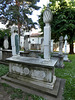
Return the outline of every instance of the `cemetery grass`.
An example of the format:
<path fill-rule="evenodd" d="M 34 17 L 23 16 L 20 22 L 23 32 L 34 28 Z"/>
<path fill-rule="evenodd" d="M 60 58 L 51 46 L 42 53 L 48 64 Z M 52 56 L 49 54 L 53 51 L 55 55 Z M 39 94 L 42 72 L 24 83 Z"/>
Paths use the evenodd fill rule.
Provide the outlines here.
<path fill-rule="evenodd" d="M 57 77 L 61 78 L 66 79 L 66 81 L 63 95 L 64 99 L 65 100 L 75 100 L 75 54 L 71 55 L 69 55 L 69 58 L 71 62 L 64 62 L 65 67 L 63 68 L 65 69 L 57 68 L 55 69 L 55 73 Z"/>
<path fill-rule="evenodd" d="M 63 79 L 66 79 L 66 81 L 63 95 L 64 99 L 65 100 L 75 100 L 75 55 L 69 55 L 69 60 L 70 58 L 71 62 L 64 62 L 65 66 L 63 69 L 59 68 L 56 68 L 55 71 L 56 76 Z M 9 97 L 10 95 L 11 100 L 17 100 L 15 99 L 20 100 L 46 100 L 43 98 L 38 96 L 25 93 L 21 90 L 19 89 L 15 89 L 8 85 L 4 83 L 2 84 L 0 83 L 2 87 L 3 87 L 6 92 Z M 7 66 L 0 64 L 0 77 L 4 75 L 8 72 L 8 66 Z"/>

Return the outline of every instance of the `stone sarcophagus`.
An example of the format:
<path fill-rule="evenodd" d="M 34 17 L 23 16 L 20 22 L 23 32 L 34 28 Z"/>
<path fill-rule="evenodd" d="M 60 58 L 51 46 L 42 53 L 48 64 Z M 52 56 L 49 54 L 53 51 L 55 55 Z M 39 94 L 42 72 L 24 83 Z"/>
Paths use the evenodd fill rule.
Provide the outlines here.
<path fill-rule="evenodd" d="M 7 74 L 7 78 L 8 77 L 20 80 L 21 81 L 26 81 L 35 85 L 36 85 L 49 89 L 53 89 L 56 79 L 56 77 L 54 73 L 54 66 L 55 66 L 57 61 L 56 59 L 52 59 L 48 62 L 44 61 L 44 59 L 31 57 L 24 57 L 18 56 L 14 56 L 10 58 L 7 58 L 7 60 L 9 63 L 9 73 Z"/>
<path fill-rule="evenodd" d="M 47 93 L 47 94 L 51 94 L 57 96 L 59 88 L 59 86 L 59 85 L 57 85 L 58 87 L 56 90 L 54 90 L 55 86 L 55 84 L 57 84 L 57 82 L 56 77 L 54 72 L 55 68 L 54 68 L 57 62 L 57 59 L 51 59 L 49 62 L 44 60 L 45 59 L 30 57 L 14 56 L 6 59 L 9 63 L 9 72 L 6 76 L 2 76 L 2 82 L 3 82 L 7 83 L 11 85 L 10 83 L 17 84 L 18 84 L 25 87 L 30 88 L 32 89 L 30 90 L 35 90 Z M 57 91 L 55 92 L 51 92 L 52 90 L 54 91 Z M 58 83 L 60 84 L 60 82 Z"/>

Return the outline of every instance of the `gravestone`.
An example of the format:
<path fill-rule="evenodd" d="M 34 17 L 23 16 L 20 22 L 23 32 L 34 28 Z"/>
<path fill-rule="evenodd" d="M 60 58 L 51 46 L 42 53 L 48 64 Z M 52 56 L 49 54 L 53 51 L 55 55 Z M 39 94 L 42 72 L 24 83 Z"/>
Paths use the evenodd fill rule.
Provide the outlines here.
<path fill-rule="evenodd" d="M 57 65 L 56 63 L 56 67 L 60 68 L 64 68 L 64 64 L 63 61 L 64 55 L 62 51 L 63 45 L 63 36 L 62 36 L 60 37 L 59 38 L 59 52 L 53 52 L 52 55 L 53 58 L 57 58 L 58 60 Z"/>
<path fill-rule="evenodd" d="M 5 34 L 4 39 L 4 44 L 3 42 L 4 48 L 5 49 L 7 50 L 9 47 L 8 37 L 7 34 Z"/>
<path fill-rule="evenodd" d="M 12 32 L 11 37 L 11 41 L 12 51 L 12 55 L 15 56 L 19 55 L 19 37 L 16 31 L 17 31 L 16 27 L 12 27 L 11 30 L 11 34 Z"/>
<path fill-rule="evenodd" d="M 68 57 L 67 48 L 67 38 L 68 40 L 67 34 L 64 38 L 65 41 L 64 46 L 65 47 L 64 50 L 65 48 L 64 53 L 64 61 L 69 61 Z"/>
<path fill-rule="evenodd" d="M 42 37 L 41 42 L 41 52 L 44 52 L 44 39 Z"/>
<path fill-rule="evenodd" d="M 50 23 L 52 22 L 52 14 L 51 10 L 47 7 L 48 8 L 44 11 L 43 16 L 43 20 L 45 24 L 44 31 L 44 59 L 49 60 L 50 60 L 50 54 L 51 50 L 50 52 L 51 42 L 51 27 Z"/>
<path fill-rule="evenodd" d="M 29 40 L 28 44 L 29 42 L 29 50 L 31 50 L 31 41 Z"/>
<path fill-rule="evenodd" d="M 25 35 L 27 36 L 24 36 L 24 50 L 27 51 L 29 50 L 29 42 L 28 41 L 29 35 Z"/>
<path fill-rule="evenodd" d="M 59 39 L 59 54 L 61 54 L 62 56 L 63 52 L 62 53 L 63 45 L 63 37 L 62 35 Z"/>

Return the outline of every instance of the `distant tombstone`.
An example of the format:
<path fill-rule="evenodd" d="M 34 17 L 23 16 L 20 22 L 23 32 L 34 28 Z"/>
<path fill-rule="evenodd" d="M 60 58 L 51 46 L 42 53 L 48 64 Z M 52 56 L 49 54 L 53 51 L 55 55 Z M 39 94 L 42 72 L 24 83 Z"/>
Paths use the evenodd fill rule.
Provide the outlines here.
<path fill-rule="evenodd" d="M 4 49 L 8 49 L 9 47 L 8 37 L 7 34 L 5 34 L 4 39 Z"/>
<path fill-rule="evenodd" d="M 65 45 L 64 43 L 65 49 L 65 53 L 67 53 L 67 38 L 68 40 L 67 34 L 64 39 L 65 41 Z"/>
<path fill-rule="evenodd" d="M 59 39 L 59 59 L 58 66 L 62 68 L 64 67 L 63 60 L 63 56 L 64 58 L 63 54 L 63 50 L 62 52 L 63 46 L 63 37 L 62 35 Z"/>
<path fill-rule="evenodd" d="M 17 33 L 16 32 L 15 39 L 15 44 L 16 50 L 16 54 L 19 54 L 19 37 Z"/>
<path fill-rule="evenodd" d="M 28 51 L 29 50 L 29 46 L 28 37 L 30 36 L 27 35 L 25 36 L 24 37 L 24 47 L 25 51 Z"/>
<path fill-rule="evenodd" d="M 65 47 L 64 50 L 65 48 L 64 55 L 64 61 L 69 61 L 67 50 L 67 41 L 68 37 L 67 34 L 64 38 L 65 41 L 64 46 Z"/>
<path fill-rule="evenodd" d="M 62 35 L 59 39 L 59 54 L 63 54 L 62 50 L 63 46 L 63 37 Z"/>
<path fill-rule="evenodd" d="M 30 40 L 28 41 L 29 45 L 29 51 L 31 48 L 31 41 Z"/>
<path fill-rule="evenodd" d="M 41 42 L 41 52 L 44 52 L 44 39 L 42 37 Z"/>
<path fill-rule="evenodd" d="M 12 27 L 11 32 L 12 32 L 11 39 L 12 52 L 13 57 L 14 56 L 19 55 L 19 36 L 16 32 L 15 29 L 16 31 L 15 27 Z"/>

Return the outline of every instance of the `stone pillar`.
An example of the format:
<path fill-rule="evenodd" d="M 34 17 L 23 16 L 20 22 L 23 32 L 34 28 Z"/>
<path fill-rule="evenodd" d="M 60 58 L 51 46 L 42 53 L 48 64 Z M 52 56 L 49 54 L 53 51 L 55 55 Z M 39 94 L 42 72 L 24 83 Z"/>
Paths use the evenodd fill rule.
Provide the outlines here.
<path fill-rule="evenodd" d="M 44 59 L 49 60 L 50 60 L 50 48 L 51 44 L 50 46 L 51 42 L 51 25 L 50 24 L 52 20 L 52 14 L 51 10 L 47 7 L 43 14 L 43 22 L 45 23 L 44 32 Z"/>
<path fill-rule="evenodd" d="M 62 35 L 59 39 L 59 52 L 58 56 L 59 54 L 59 59 L 58 66 L 62 68 L 64 67 L 63 60 L 63 56 L 64 58 L 62 50 L 63 48 L 63 37 Z"/>
<path fill-rule="evenodd" d="M 59 54 L 63 54 L 62 50 L 63 48 L 63 37 L 62 35 L 59 39 Z"/>
<path fill-rule="evenodd" d="M 64 61 L 69 61 L 67 51 L 67 38 L 68 40 L 67 34 L 64 38 L 65 41 L 64 46 L 64 50 L 65 48 L 64 53 Z"/>
<path fill-rule="evenodd" d="M 29 46 L 28 39 L 29 36 L 27 35 L 25 36 L 24 37 L 24 50 L 27 51 L 29 50 Z"/>
<path fill-rule="evenodd" d="M 64 50 L 65 48 L 64 53 L 67 53 L 67 38 L 68 40 L 67 34 L 64 38 L 65 41 L 64 46 L 65 47 Z"/>
<path fill-rule="evenodd" d="M 29 40 L 28 44 L 29 42 L 29 50 L 31 50 L 31 41 Z"/>
<path fill-rule="evenodd" d="M 41 52 L 44 52 L 44 38 L 42 38 L 41 41 Z"/>
<path fill-rule="evenodd" d="M 53 41 L 55 40 L 51 40 L 51 52 L 53 52 Z"/>

